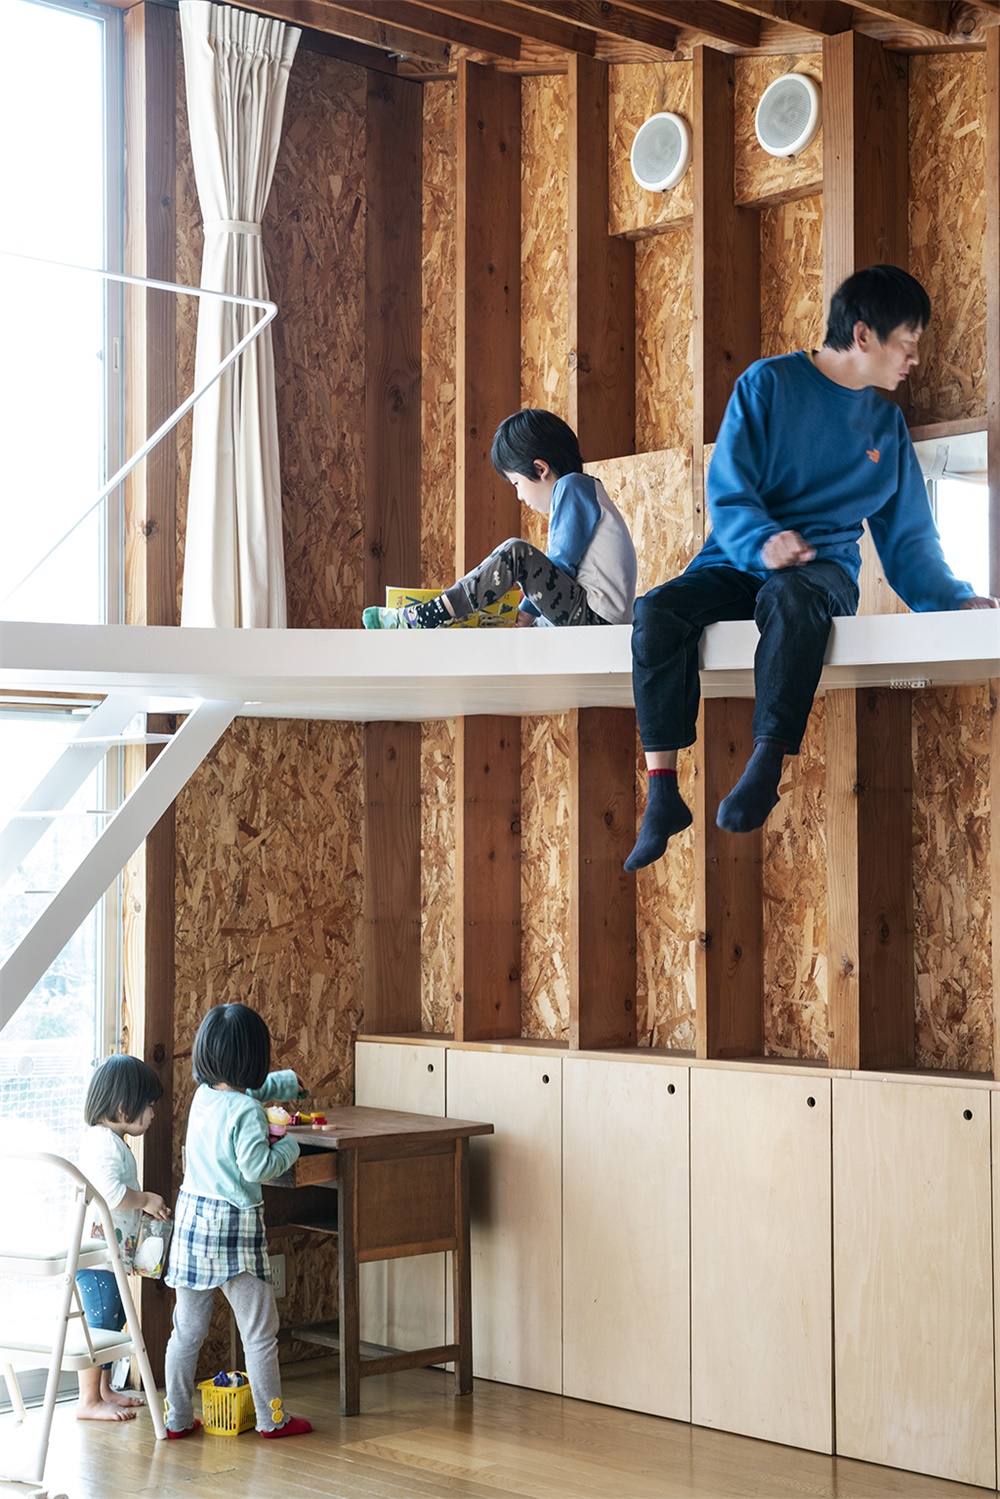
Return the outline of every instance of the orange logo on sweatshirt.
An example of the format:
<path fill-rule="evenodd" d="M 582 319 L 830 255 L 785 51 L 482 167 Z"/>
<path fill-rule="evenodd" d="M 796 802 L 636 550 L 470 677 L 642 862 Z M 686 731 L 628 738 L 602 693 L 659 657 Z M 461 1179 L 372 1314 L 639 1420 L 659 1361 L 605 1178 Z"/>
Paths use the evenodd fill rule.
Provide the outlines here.
<path fill-rule="evenodd" d="M 879 449 L 868 449 L 866 453 L 868 457 L 873 463 L 878 464 L 880 456 Z"/>

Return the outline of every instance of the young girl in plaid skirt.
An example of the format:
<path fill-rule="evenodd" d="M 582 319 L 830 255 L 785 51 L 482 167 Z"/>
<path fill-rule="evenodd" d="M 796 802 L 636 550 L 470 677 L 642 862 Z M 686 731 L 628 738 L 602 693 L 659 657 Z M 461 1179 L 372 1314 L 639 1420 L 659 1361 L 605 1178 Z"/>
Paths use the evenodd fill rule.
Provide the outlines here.
<path fill-rule="evenodd" d="M 171 1438 L 187 1437 L 201 1426 L 193 1416 L 192 1395 L 197 1358 L 208 1331 L 215 1288 L 221 1288 L 233 1311 L 242 1340 L 259 1433 L 264 1439 L 296 1436 L 312 1430 L 310 1422 L 283 1412 L 277 1349 L 278 1315 L 270 1279 L 260 1184 L 284 1173 L 300 1154 L 297 1142 L 287 1136 L 270 1143 L 263 1102 L 297 1098 L 304 1086 L 292 1070 L 270 1073 L 271 1038 L 265 1022 L 255 1011 L 236 1003 L 213 1007 L 200 1025 L 193 1048 L 193 1074 L 198 1086 L 189 1115 L 185 1149 L 185 1173 L 179 1198 L 166 1282 L 176 1293 L 173 1329 L 166 1351 L 167 1435 Z"/>

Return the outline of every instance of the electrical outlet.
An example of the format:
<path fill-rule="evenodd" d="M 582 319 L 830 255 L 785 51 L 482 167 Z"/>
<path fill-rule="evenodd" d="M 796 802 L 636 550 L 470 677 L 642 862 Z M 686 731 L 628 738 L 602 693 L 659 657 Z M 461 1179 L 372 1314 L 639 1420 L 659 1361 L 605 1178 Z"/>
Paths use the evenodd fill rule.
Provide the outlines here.
<path fill-rule="evenodd" d="M 284 1254 L 271 1254 L 269 1258 L 270 1262 L 270 1277 L 273 1290 L 276 1299 L 282 1299 L 286 1294 L 286 1270 Z"/>

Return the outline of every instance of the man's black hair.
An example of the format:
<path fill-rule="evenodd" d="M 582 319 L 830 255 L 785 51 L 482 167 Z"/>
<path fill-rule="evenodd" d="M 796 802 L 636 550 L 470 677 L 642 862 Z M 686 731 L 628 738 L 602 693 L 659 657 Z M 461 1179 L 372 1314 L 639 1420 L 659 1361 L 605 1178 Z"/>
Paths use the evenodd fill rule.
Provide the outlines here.
<path fill-rule="evenodd" d="M 113 1123 L 132 1122 L 138 1119 L 145 1109 L 162 1097 L 163 1087 L 154 1069 L 143 1060 L 129 1055 L 116 1054 L 101 1062 L 92 1075 L 84 1102 L 84 1117 L 87 1124 L 92 1126 L 100 1124 L 105 1119 Z"/>
<path fill-rule="evenodd" d="M 240 1003 L 229 1003 L 213 1007 L 202 1021 L 195 1039 L 192 1055 L 193 1074 L 196 1082 L 212 1086 L 221 1083 L 240 1090 L 262 1087 L 270 1070 L 271 1040 L 267 1024 L 257 1012 Z"/>
<path fill-rule="evenodd" d="M 556 477 L 584 471 L 577 435 L 561 418 L 546 410 L 526 408 L 506 418 L 499 426 L 493 440 L 491 458 L 494 467 L 501 474 L 516 473 L 532 479 L 538 478 L 533 464 L 538 458 L 547 462 Z"/>
<path fill-rule="evenodd" d="M 927 326 L 931 315 L 931 303 L 923 285 L 904 270 L 892 265 L 876 265 L 854 273 L 839 286 L 832 296 L 824 347 L 847 351 L 853 344 L 855 326 L 859 321 L 867 325 L 883 344 L 894 329 L 901 326 L 920 332 Z"/>

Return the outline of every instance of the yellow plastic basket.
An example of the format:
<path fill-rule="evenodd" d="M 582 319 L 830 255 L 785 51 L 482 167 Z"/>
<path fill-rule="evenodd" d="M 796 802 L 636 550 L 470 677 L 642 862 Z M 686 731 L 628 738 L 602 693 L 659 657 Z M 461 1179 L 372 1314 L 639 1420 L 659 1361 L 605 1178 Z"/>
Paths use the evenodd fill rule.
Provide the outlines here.
<path fill-rule="evenodd" d="M 204 1431 L 213 1435 L 234 1437 L 255 1426 L 255 1408 L 249 1382 L 237 1387 L 216 1386 L 212 1380 L 204 1380 L 197 1385 L 202 1394 L 202 1418 Z"/>

